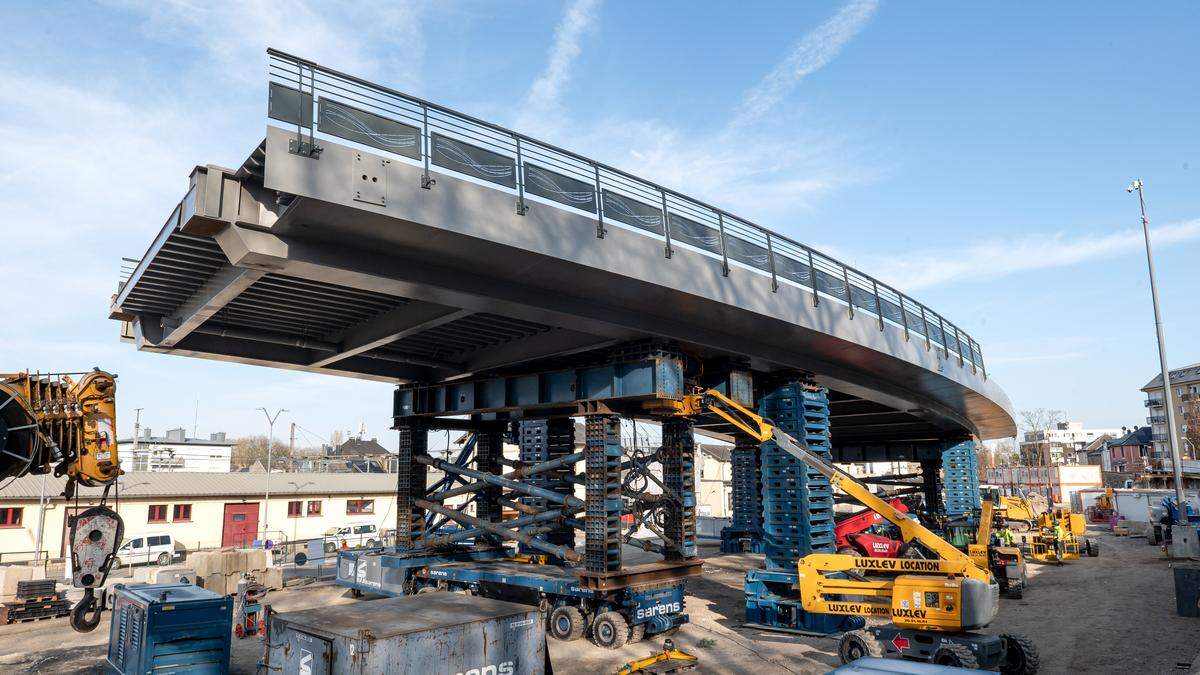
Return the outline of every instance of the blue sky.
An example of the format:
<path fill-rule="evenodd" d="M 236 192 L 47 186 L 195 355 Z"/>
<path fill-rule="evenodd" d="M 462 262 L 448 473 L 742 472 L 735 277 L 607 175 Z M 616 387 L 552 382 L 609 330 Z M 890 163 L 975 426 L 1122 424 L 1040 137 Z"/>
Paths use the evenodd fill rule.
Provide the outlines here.
<path fill-rule="evenodd" d="M 1200 304 L 1195 277 L 1200 250 L 1200 138 L 1196 124 L 1200 91 L 1200 10 L 1193 4 L 1050 3 L 1036 6 L 964 3 L 838 2 L 785 3 L 752 11 L 739 4 L 598 2 L 390 3 L 387 9 L 350 4 L 127 2 L 3 6 L 0 85 L 7 95 L 0 115 L 0 203 L 5 205 L 0 259 L 3 368 L 73 370 L 99 365 L 120 374 L 121 432 L 131 432 L 133 407 L 153 429 L 192 425 L 197 399 L 199 432 L 262 433 L 261 405 L 288 408 L 308 441 L 363 423 L 391 447 L 389 385 L 135 352 L 105 315 L 122 256 L 139 257 L 184 190 L 193 164 L 237 165 L 263 135 L 268 44 L 544 138 L 731 209 L 879 276 L 947 315 L 980 342 L 990 371 L 1019 408 L 1054 407 L 1092 426 L 1145 423 L 1139 388 L 1158 367 L 1136 201 L 1123 189 L 1135 175 L 1146 179 L 1171 363 L 1200 362 Z"/>

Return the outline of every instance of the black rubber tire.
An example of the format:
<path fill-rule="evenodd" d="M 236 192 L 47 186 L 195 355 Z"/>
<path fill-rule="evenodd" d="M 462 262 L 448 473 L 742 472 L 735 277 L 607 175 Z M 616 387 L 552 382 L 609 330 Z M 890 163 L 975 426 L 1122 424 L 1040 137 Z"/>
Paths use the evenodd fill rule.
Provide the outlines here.
<path fill-rule="evenodd" d="M 864 657 L 881 657 L 883 652 L 882 648 L 872 634 L 864 630 L 847 631 L 841 637 L 838 648 L 838 653 L 842 663 L 847 664 Z"/>
<path fill-rule="evenodd" d="M 164 552 L 159 554 L 156 561 L 159 566 L 166 566 L 170 564 L 171 560 L 170 554 Z"/>
<path fill-rule="evenodd" d="M 1004 657 L 999 671 L 1005 675 L 1034 675 L 1040 669 L 1040 657 L 1036 645 L 1027 637 L 1017 634 L 1001 634 L 1001 639 L 1004 645 Z"/>
<path fill-rule="evenodd" d="M 592 642 L 598 646 L 613 650 L 618 649 L 626 644 L 629 634 L 629 627 L 624 617 L 613 611 L 606 611 L 597 616 L 592 625 Z"/>
<path fill-rule="evenodd" d="M 1019 582 L 1010 582 L 1004 594 L 1008 599 L 1023 599 L 1023 584 Z"/>
<path fill-rule="evenodd" d="M 118 569 L 124 565 L 123 561 L 118 557 L 114 556 L 110 563 L 109 569 L 112 570 Z"/>
<path fill-rule="evenodd" d="M 306 553 L 302 552 L 297 552 L 294 557 L 294 561 L 295 565 L 299 566 L 303 566 L 307 563 L 308 559 Z"/>
<path fill-rule="evenodd" d="M 979 669 L 980 665 L 977 658 L 967 645 L 955 643 L 946 643 L 933 655 L 933 664 L 970 669 Z"/>
<path fill-rule="evenodd" d="M 1089 539 L 1085 540 L 1086 552 L 1087 557 L 1098 557 L 1099 553 L 1099 546 L 1098 542 Z"/>
<path fill-rule="evenodd" d="M 378 545 L 375 539 L 368 539 L 366 543 L 366 547 L 369 548 L 374 548 Z"/>
<path fill-rule="evenodd" d="M 416 594 L 425 594 L 432 593 L 441 592 L 441 589 L 436 586 L 429 585 L 431 586 L 424 586 L 420 588 L 416 592 Z"/>
<path fill-rule="evenodd" d="M 335 551 L 336 547 L 334 543 L 330 542 L 325 542 L 323 545 L 323 550 L 327 553 L 331 553 Z"/>
<path fill-rule="evenodd" d="M 634 644 L 643 640 L 646 633 L 646 623 L 631 625 L 630 634 L 626 644 Z"/>
<path fill-rule="evenodd" d="M 549 622 L 549 629 L 552 636 L 563 641 L 572 641 L 580 639 L 586 634 L 587 622 L 581 610 L 574 606 L 559 606 L 550 613 Z"/>

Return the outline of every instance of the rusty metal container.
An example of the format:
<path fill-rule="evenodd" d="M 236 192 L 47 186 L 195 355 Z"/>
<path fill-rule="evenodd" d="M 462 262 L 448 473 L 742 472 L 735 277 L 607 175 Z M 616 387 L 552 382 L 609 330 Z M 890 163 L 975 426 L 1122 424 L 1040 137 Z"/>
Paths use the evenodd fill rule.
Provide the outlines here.
<path fill-rule="evenodd" d="M 384 599 L 284 613 L 271 613 L 267 621 L 268 668 L 274 672 L 331 675 L 381 673 L 400 675 L 427 675 L 468 673 L 491 673 L 495 675 L 543 674 L 545 661 L 544 619 L 535 607 L 451 593 L 434 593 Z"/>

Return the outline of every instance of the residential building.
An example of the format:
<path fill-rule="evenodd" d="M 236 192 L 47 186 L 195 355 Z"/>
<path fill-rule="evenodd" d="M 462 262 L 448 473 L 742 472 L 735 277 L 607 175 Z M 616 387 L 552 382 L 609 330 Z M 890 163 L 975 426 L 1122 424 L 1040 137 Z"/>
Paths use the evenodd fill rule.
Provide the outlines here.
<path fill-rule="evenodd" d="M 1105 456 L 1108 466 L 1103 470 L 1128 473 L 1139 475 L 1145 471 L 1153 454 L 1152 428 L 1148 426 L 1144 426 L 1129 430 L 1124 434 L 1107 442 L 1105 449 Z"/>
<path fill-rule="evenodd" d="M 1076 460 L 1073 464 L 1086 465 L 1100 465 L 1103 471 L 1112 471 L 1111 467 L 1108 463 L 1108 455 L 1106 449 L 1109 442 L 1113 440 L 1113 436 L 1109 434 L 1102 434 L 1088 444 L 1081 450 L 1076 452 Z"/>
<path fill-rule="evenodd" d="M 331 449 L 326 458 L 329 462 L 329 467 L 325 470 L 355 473 L 394 473 L 396 469 L 396 455 L 385 449 L 375 438 L 367 439 L 359 437 L 352 437 Z"/>
<path fill-rule="evenodd" d="M 1106 434 L 1115 437 L 1123 433 L 1118 429 L 1084 429 L 1082 422 L 1060 422 L 1052 429 L 1027 431 L 1020 445 L 1020 455 L 1024 464 L 1056 465 L 1077 463 L 1078 453 L 1083 450 L 1098 437 Z"/>
<path fill-rule="evenodd" d="M 230 472 L 233 443 L 227 440 L 224 432 L 212 433 L 208 439 L 187 438 L 184 428 L 169 429 L 162 437 L 153 436 L 151 429 L 145 427 L 138 438 L 118 439 L 118 449 L 123 459 L 122 464 L 133 471 L 164 472 Z"/>
<path fill-rule="evenodd" d="M 124 538 L 168 532 L 189 550 L 240 544 L 263 536 L 266 473 L 210 473 L 128 472 L 120 478 L 119 500 L 109 499 L 125 522 Z M 396 474 L 272 473 L 268 539 L 287 540 L 318 538 L 332 526 L 375 524 L 379 529 L 396 527 Z M 67 516 L 97 504 L 103 489 L 80 487 L 78 502 L 61 497 L 66 479 L 46 476 L 45 491 L 48 497 L 44 527 L 39 528 L 39 502 L 43 476 L 27 476 L 7 482 L 0 491 L 0 553 L 5 561 L 31 559 L 41 529 L 41 548 L 52 557 L 62 557 L 68 532 Z"/>
<path fill-rule="evenodd" d="M 1180 446 L 1181 459 L 1200 459 L 1200 448 L 1195 447 L 1188 437 L 1188 430 L 1199 424 L 1200 404 L 1200 362 L 1170 372 L 1177 436 Z M 1171 457 L 1167 435 L 1167 417 L 1162 377 L 1161 372 L 1140 389 L 1147 395 L 1145 403 L 1148 410 L 1147 422 L 1151 427 L 1153 447 L 1152 464 L 1155 469 L 1161 469 L 1164 464 L 1169 467 Z"/>

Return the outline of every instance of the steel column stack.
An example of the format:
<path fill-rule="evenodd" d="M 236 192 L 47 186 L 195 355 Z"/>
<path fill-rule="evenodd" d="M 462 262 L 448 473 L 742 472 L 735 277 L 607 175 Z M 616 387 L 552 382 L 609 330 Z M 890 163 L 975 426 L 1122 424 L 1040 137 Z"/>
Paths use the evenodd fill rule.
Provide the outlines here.
<path fill-rule="evenodd" d="M 517 434 L 522 464 L 528 466 L 570 455 L 574 452 L 574 422 L 572 418 L 563 417 L 547 419 L 527 419 L 519 422 Z M 529 484 L 567 495 L 574 495 L 574 484 L 567 479 L 575 472 L 573 466 L 566 466 L 537 474 L 524 480 Z M 563 524 L 545 533 L 544 538 L 552 544 L 573 547 L 575 538 L 573 529 L 569 525 Z M 539 508 L 548 508 L 547 500 L 536 497 L 521 497 L 520 502 Z M 521 552 L 529 553 L 525 546 L 521 546 Z"/>
<path fill-rule="evenodd" d="M 835 553 L 834 534 L 833 493 L 829 480 L 770 441 L 762 445 L 763 505 L 763 525 L 767 568 L 794 572 L 799 558 L 812 553 Z M 827 391 L 803 381 L 790 380 L 761 399 L 760 414 L 769 419 L 781 430 L 797 438 L 803 438 L 814 452 L 830 460 L 829 419 Z"/>
<path fill-rule="evenodd" d="M 423 547 L 425 511 L 415 505 L 415 500 L 423 498 L 426 494 L 427 484 L 427 467 L 415 461 L 415 456 L 427 454 L 428 432 L 426 421 L 418 419 L 411 419 L 397 427 L 399 432 L 399 441 L 397 457 L 397 508 L 396 547 L 400 550 L 414 550 Z"/>
<path fill-rule="evenodd" d="M 834 533 L 833 488 L 826 478 L 770 441 L 761 445 L 763 519 L 762 523 L 766 570 L 749 570 L 744 583 L 747 623 L 767 627 L 823 634 L 859 628 L 866 623 L 862 618 L 808 613 L 804 611 L 796 591 L 798 558 L 814 553 L 835 553 Z M 817 386 L 806 376 L 796 376 L 782 381 L 760 400 L 759 412 L 781 430 L 795 437 L 804 439 L 814 452 L 830 459 L 828 390 Z"/>
<path fill-rule="evenodd" d="M 502 461 L 503 451 L 503 435 L 499 430 L 477 431 L 475 462 L 476 469 L 495 475 L 504 474 L 504 468 Z M 475 504 L 476 518 L 492 523 L 499 523 L 503 520 L 500 500 L 504 490 L 499 486 L 490 486 L 479 491 Z M 500 540 L 495 537 L 485 537 L 495 544 L 499 544 Z"/>
<path fill-rule="evenodd" d="M 721 531 L 721 549 L 722 553 L 763 552 L 762 525 L 762 465 L 760 449 L 756 441 L 738 433 L 731 456 L 732 523 Z"/>
<path fill-rule="evenodd" d="M 586 433 L 585 464 L 586 468 L 585 567 L 588 572 L 599 573 L 618 571 L 621 567 L 621 474 L 620 417 L 612 414 L 595 414 L 586 417 Z"/>
<path fill-rule="evenodd" d="M 677 545 L 667 545 L 664 558 L 673 561 L 689 559 L 696 555 L 695 478 L 694 473 L 695 449 L 693 421 L 682 418 L 668 418 L 662 422 L 662 446 L 660 454 L 663 485 L 677 496 L 681 503 L 671 504 L 665 511 L 664 534 Z"/>
<path fill-rule="evenodd" d="M 968 440 L 950 446 L 942 451 L 942 488 L 944 511 L 948 516 L 972 516 L 980 511 L 981 506 L 980 481 L 975 442 Z"/>

